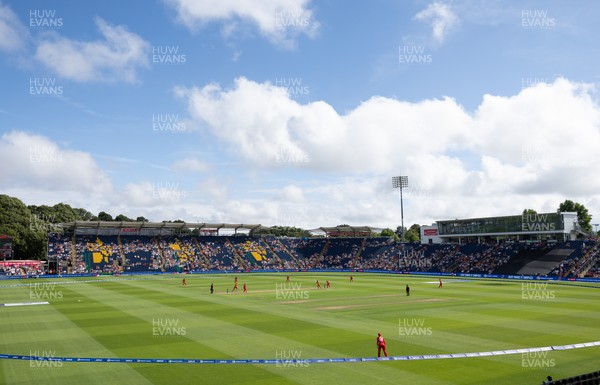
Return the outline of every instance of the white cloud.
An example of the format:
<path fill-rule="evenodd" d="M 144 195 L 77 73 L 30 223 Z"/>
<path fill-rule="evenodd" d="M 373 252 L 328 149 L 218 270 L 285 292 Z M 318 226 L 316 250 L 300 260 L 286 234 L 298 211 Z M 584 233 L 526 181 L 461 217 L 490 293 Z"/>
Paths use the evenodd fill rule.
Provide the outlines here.
<path fill-rule="evenodd" d="M 223 34 L 229 36 L 239 30 L 239 21 L 247 22 L 256 26 L 261 34 L 275 44 L 288 48 L 294 47 L 297 36 L 304 34 L 309 37 L 314 37 L 318 31 L 319 25 L 315 19 L 312 11 L 309 7 L 310 0 L 263 0 L 249 1 L 227 0 L 165 0 L 165 2 L 176 10 L 178 19 L 188 28 L 194 30 L 215 21 L 224 23 Z"/>
<path fill-rule="evenodd" d="M 287 166 L 334 171 L 375 172 L 389 170 L 411 158 L 415 163 L 423 152 L 435 155 L 450 150 L 461 150 L 470 123 L 469 116 L 453 99 L 429 100 L 414 104 L 381 97 L 374 97 L 344 116 L 338 114 L 331 106 L 324 102 L 315 102 L 302 105 L 291 99 L 284 89 L 276 87 L 269 83 L 259 84 L 244 78 L 236 79 L 234 88 L 225 90 L 213 83 L 202 88 L 178 89 L 176 93 L 187 100 L 191 116 L 203 122 L 210 133 L 227 145 L 232 152 L 260 167 L 274 168 Z M 422 139 L 436 135 L 436 141 Z"/>
<path fill-rule="evenodd" d="M 3 189 L 12 188 L 20 188 L 46 191 L 50 193 L 60 191 L 93 194 L 110 194 L 112 190 L 112 185 L 106 173 L 102 171 L 93 158 L 87 153 L 62 148 L 47 137 L 16 131 L 2 134 L 0 138 L 0 166 L 0 185 Z"/>
<path fill-rule="evenodd" d="M 304 201 L 304 194 L 302 188 L 295 185 L 287 185 L 280 191 L 279 198 L 284 201 L 298 203 Z"/>
<path fill-rule="evenodd" d="M 560 202 L 571 199 L 584 203 L 597 201 L 600 182 L 596 169 L 600 156 L 596 148 L 600 140 L 600 108 L 593 98 L 595 90 L 591 86 L 562 79 L 528 88 L 513 96 L 485 95 L 477 110 L 470 113 L 450 97 L 413 103 L 382 97 L 373 97 L 342 116 L 325 102 L 299 103 L 284 91 L 268 83 L 260 84 L 241 77 L 229 90 L 212 83 L 202 88 L 178 89 L 176 93 L 188 103 L 190 114 L 244 163 L 260 169 L 281 170 L 297 169 L 360 176 L 362 180 L 321 182 L 312 188 L 301 182 L 282 188 L 279 196 L 292 196 L 299 191 L 310 212 L 311 223 L 322 225 L 328 217 L 378 224 L 393 221 L 395 216 L 388 213 L 390 204 L 396 204 L 389 178 L 399 172 L 409 175 L 411 215 L 428 220 L 475 215 L 504 215 L 521 212 L 525 207 L 554 211 Z M 281 162 L 281 148 L 289 149 L 290 159 L 301 153 L 299 162 Z"/>
<path fill-rule="evenodd" d="M 427 8 L 416 14 L 414 18 L 419 21 L 429 23 L 432 29 L 432 37 L 435 42 L 439 43 L 443 43 L 446 37 L 459 23 L 459 18 L 449 6 L 441 2 L 435 2 L 428 5 Z"/>
<path fill-rule="evenodd" d="M 224 182 L 216 177 L 209 177 L 200 182 L 196 188 L 195 192 L 198 196 L 200 200 L 205 201 L 207 196 L 213 203 L 219 205 L 226 201 L 228 197 L 229 192 Z"/>
<path fill-rule="evenodd" d="M 231 149 L 239 151 L 241 156 L 263 165 L 273 164 L 283 149 L 297 150 L 298 146 L 294 142 L 287 128 L 288 121 L 300 112 L 300 106 L 295 102 L 289 99 L 284 90 L 267 84 L 263 85 L 252 82 L 244 78 L 239 78 L 236 82 L 236 87 L 232 90 L 222 90 L 217 84 L 210 84 L 200 89 L 196 88 L 188 89 L 181 88 L 176 90 L 177 95 L 188 100 L 193 117 L 206 122 L 211 133 L 221 140 L 229 144 Z M 225 112 L 225 107 L 230 109 Z"/>
<path fill-rule="evenodd" d="M 0 1 L 0 51 L 12 52 L 24 49 L 29 36 L 29 32 L 25 26 L 20 21 L 15 13 L 11 9 L 8 5 L 3 5 Z"/>
<path fill-rule="evenodd" d="M 46 36 L 39 43 L 36 50 L 35 58 L 63 78 L 83 82 L 111 82 L 115 81 L 136 82 L 138 68 L 148 67 L 148 58 L 150 46 L 144 39 L 122 26 L 113 26 L 98 17 L 96 23 L 103 39 L 89 42 L 72 40 L 55 34 L 50 37 Z"/>

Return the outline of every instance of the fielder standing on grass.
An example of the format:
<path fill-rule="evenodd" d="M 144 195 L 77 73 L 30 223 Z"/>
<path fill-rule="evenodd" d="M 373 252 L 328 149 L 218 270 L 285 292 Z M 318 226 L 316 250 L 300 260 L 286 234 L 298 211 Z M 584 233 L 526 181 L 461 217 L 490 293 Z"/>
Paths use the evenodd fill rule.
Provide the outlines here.
<path fill-rule="evenodd" d="M 385 357 L 389 357 L 388 356 L 386 349 L 386 344 L 385 340 L 381 334 L 382 333 L 378 333 L 377 339 L 376 341 L 378 349 L 378 357 L 381 357 L 381 351 L 383 350 Z"/>

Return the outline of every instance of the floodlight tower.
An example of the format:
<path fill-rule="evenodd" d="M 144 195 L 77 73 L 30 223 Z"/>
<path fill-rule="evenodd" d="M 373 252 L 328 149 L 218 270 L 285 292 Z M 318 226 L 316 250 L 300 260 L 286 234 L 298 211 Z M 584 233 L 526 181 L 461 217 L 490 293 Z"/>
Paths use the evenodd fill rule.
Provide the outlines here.
<path fill-rule="evenodd" d="M 401 240 L 403 244 L 405 241 L 405 235 L 403 217 L 403 188 L 409 187 L 408 186 L 408 177 L 406 176 L 394 176 L 396 177 L 392 177 L 392 180 L 393 188 L 399 188 L 400 192 L 401 212 Z"/>

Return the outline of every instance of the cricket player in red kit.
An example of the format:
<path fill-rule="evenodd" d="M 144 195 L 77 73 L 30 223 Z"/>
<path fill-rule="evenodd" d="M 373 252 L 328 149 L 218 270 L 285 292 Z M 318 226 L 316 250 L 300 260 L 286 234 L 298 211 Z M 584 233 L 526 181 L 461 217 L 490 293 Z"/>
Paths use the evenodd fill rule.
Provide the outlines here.
<path fill-rule="evenodd" d="M 439 286 L 437 287 L 442 288 L 443 287 L 443 283 L 441 277 L 439 280 Z"/>
<path fill-rule="evenodd" d="M 378 349 L 378 357 L 381 357 L 381 351 L 383 350 L 385 357 L 389 357 L 388 356 L 386 349 L 386 344 L 385 340 L 382 336 L 381 333 L 378 333 L 377 339 L 376 341 Z"/>
<path fill-rule="evenodd" d="M 245 282 L 243 285 L 243 293 L 247 293 L 247 287 Z"/>

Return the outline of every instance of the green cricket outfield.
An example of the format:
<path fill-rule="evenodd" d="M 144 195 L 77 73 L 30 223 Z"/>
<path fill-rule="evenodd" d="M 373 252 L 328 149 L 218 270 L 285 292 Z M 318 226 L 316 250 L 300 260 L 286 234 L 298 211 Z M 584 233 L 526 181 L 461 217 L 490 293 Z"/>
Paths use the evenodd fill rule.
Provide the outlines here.
<path fill-rule="evenodd" d="M 287 283 L 285 274 L 239 273 L 239 290 L 232 293 L 234 274 L 202 275 L 180 275 L 42 279 L 0 281 L 0 304 L 49 303 L 45 305 L 1 306 L 0 353 L 44 357 L 79 357 L 195 359 L 278 359 L 277 364 L 191 364 L 70 362 L 0 359 L 0 383 L 7 384 L 325 384 L 540 384 L 548 374 L 557 379 L 594 371 L 600 369 L 600 346 L 577 349 L 466 358 L 339 363 L 318 363 L 307 361 L 314 358 L 373 357 L 377 355 L 376 338 L 378 331 L 385 337 L 389 356 L 426 355 L 491 351 L 563 345 L 600 341 L 600 285 L 445 278 L 441 289 L 437 277 L 373 274 L 353 274 L 355 282 L 349 282 L 349 273 L 292 273 Z M 412 288 L 409 297 L 404 290 L 407 284 Z M 214 283 L 215 293 L 210 295 L 210 283 Z M 244 282 L 249 293 L 241 293 Z M 316 280 L 320 281 L 322 288 L 316 289 Z M 332 287 L 325 288 L 327 279 Z"/>

